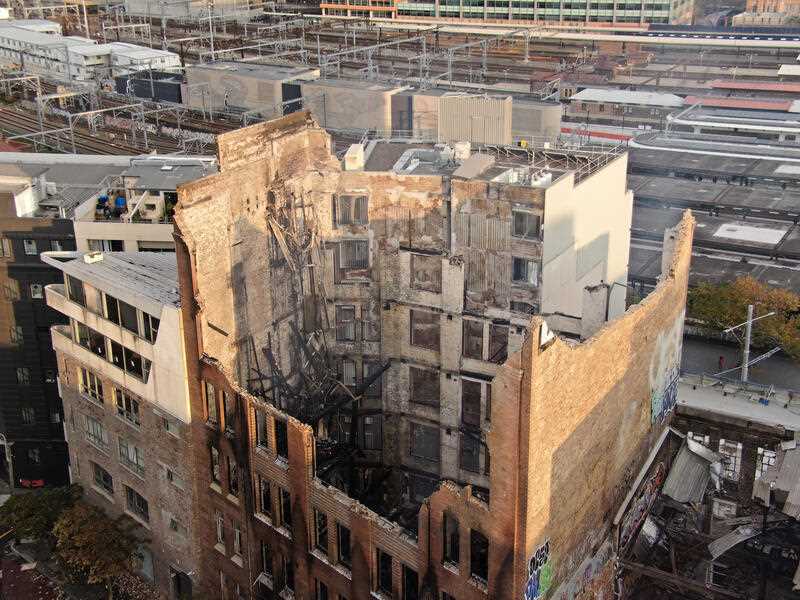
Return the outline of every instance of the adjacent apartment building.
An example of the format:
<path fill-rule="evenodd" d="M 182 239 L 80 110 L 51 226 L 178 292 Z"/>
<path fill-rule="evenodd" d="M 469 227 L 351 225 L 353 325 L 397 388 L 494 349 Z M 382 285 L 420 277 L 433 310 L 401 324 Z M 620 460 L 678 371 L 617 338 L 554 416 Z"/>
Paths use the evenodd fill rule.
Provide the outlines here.
<path fill-rule="evenodd" d="M 141 548 L 140 572 L 172 598 L 183 600 L 192 596 L 192 577 L 196 569 L 197 547 L 193 544 L 194 490 L 190 457 L 192 453 L 191 417 L 175 257 L 174 253 L 55 252 L 42 254 L 43 262 L 62 272 L 62 282 L 46 286 L 47 303 L 69 322 L 52 328 L 53 346 L 57 356 L 60 388 L 63 401 L 71 481 L 83 485 L 87 499 L 113 515 L 126 514 L 138 524 L 149 543 Z"/>
<path fill-rule="evenodd" d="M 648 298 L 626 310 L 625 289 L 632 198 L 625 185 L 625 153 L 544 153 L 540 162 L 523 150 L 492 155 L 429 145 L 377 143 L 352 148 L 343 165 L 331 155 L 331 138 L 305 112 L 219 136 L 219 173 L 179 186 L 175 221 L 191 420 L 196 498 L 197 593 L 203 598 L 504 598 L 575 597 L 590 587 L 607 589 L 611 582 L 614 515 L 669 417 L 675 402 L 693 221 L 689 215 L 666 237 L 662 278 Z"/>

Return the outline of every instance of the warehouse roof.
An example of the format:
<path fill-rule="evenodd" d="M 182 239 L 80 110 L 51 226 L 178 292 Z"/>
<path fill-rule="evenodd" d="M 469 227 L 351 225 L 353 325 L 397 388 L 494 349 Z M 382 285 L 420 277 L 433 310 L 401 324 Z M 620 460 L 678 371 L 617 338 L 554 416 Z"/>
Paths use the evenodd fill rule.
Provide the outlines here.
<path fill-rule="evenodd" d="M 665 93 L 595 88 L 587 88 L 570 97 L 574 100 L 594 102 L 603 102 L 615 104 L 625 104 L 649 106 L 676 107 L 680 107 L 684 105 L 683 99 L 677 95 Z"/>

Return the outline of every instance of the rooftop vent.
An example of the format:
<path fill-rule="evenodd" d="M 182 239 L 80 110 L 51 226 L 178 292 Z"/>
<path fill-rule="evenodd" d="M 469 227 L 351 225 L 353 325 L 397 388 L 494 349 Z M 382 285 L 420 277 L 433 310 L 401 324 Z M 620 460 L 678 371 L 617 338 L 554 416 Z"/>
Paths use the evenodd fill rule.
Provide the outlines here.
<path fill-rule="evenodd" d="M 171 171 L 175 168 L 171 165 L 165 164 L 163 164 L 160 170 L 163 171 Z"/>
<path fill-rule="evenodd" d="M 86 264 L 91 264 L 103 261 L 103 253 L 100 251 L 93 251 L 87 253 L 83 255 L 83 259 Z"/>

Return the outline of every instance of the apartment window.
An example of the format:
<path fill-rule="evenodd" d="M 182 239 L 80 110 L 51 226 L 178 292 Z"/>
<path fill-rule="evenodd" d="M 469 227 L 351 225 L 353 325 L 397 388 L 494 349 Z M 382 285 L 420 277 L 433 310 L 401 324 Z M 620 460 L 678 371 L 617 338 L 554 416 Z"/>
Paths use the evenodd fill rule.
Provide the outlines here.
<path fill-rule="evenodd" d="M 335 197 L 334 206 L 334 225 L 364 225 L 368 223 L 368 198 L 365 196 L 341 195 Z"/>
<path fill-rule="evenodd" d="M 723 439 L 719 439 L 719 453 L 724 456 L 723 465 L 724 463 L 723 477 L 732 481 L 738 481 L 741 464 L 742 448 L 742 443 Z"/>
<path fill-rule="evenodd" d="M 99 488 L 109 494 L 113 495 L 114 490 L 113 487 L 113 478 L 111 474 L 98 464 L 92 462 L 93 476 L 94 484 Z"/>
<path fill-rule="evenodd" d="M 212 446 L 210 449 L 211 469 L 211 474 L 212 482 L 219 484 L 221 475 L 220 462 L 220 455 L 219 451 L 216 447 Z"/>
<path fill-rule="evenodd" d="M 351 305 L 337 305 L 335 308 L 336 341 L 351 342 L 355 341 L 355 334 L 356 324 L 355 320 L 356 316 L 355 306 Z"/>
<path fill-rule="evenodd" d="M 356 279 L 369 279 L 369 242 L 366 240 L 345 240 L 338 243 L 335 249 L 335 259 L 338 266 L 337 277 L 338 282 Z"/>
<path fill-rule="evenodd" d="M 374 361 L 369 361 L 365 360 L 362 364 L 362 379 L 365 383 L 377 372 L 382 371 L 382 366 L 380 362 Z M 382 389 L 382 376 L 378 376 L 369 386 L 365 391 L 366 398 L 380 398 Z"/>
<path fill-rule="evenodd" d="M 328 519 L 326 514 L 318 509 L 314 509 L 315 527 L 315 535 L 314 539 L 315 547 L 327 555 L 328 551 Z"/>
<path fill-rule="evenodd" d="M 284 589 L 290 592 L 294 592 L 294 566 L 291 557 L 282 556 L 283 589 Z"/>
<path fill-rule="evenodd" d="M 462 379 L 462 410 L 461 419 L 463 424 L 472 427 L 479 427 L 481 418 L 481 394 L 482 386 L 481 382 L 466 379 Z"/>
<path fill-rule="evenodd" d="M 119 448 L 119 457 L 120 461 L 124 466 L 138 474 L 143 475 L 145 470 L 144 459 L 144 454 L 142 450 L 133 444 L 122 438 L 119 438 L 118 444 Z"/>
<path fill-rule="evenodd" d="M 528 315 L 535 314 L 538 310 L 536 305 L 530 303 L 519 301 L 510 301 L 510 311 Z"/>
<path fill-rule="evenodd" d="M 21 407 L 21 413 L 23 424 L 30 425 L 35 424 L 35 409 L 32 407 Z"/>
<path fill-rule="evenodd" d="M 540 230 L 540 217 L 532 212 L 517 210 L 512 210 L 512 217 L 513 221 L 512 236 L 525 239 L 538 239 Z"/>
<path fill-rule="evenodd" d="M 107 435 L 102 423 L 93 417 L 87 415 L 85 418 L 85 431 L 87 440 L 92 444 L 104 451 L 108 449 L 108 444 Z"/>
<path fill-rule="evenodd" d="M 488 582 L 488 556 L 489 546 L 487 538 L 477 530 L 470 530 L 470 575 L 475 578 L 483 582 Z"/>
<path fill-rule="evenodd" d="M 488 361 L 499 364 L 505 361 L 507 357 L 508 339 L 508 334 L 509 328 L 505 325 L 491 324 L 489 334 L 489 352 Z"/>
<path fill-rule="evenodd" d="M 31 256 L 38 255 L 37 244 L 35 240 L 31 239 L 24 239 L 23 241 L 24 253 Z"/>
<path fill-rule="evenodd" d="M 87 243 L 90 251 L 115 252 L 120 252 L 124 251 L 124 245 L 123 240 L 87 239 Z"/>
<path fill-rule="evenodd" d="M 440 446 L 440 431 L 438 426 L 430 426 L 412 422 L 410 425 L 410 432 L 411 436 L 410 447 L 411 454 L 416 457 L 433 462 L 439 462 Z"/>
<path fill-rule="evenodd" d="M 382 450 L 382 422 L 380 414 L 372 416 L 365 416 L 361 417 L 361 428 L 362 448 L 366 450 Z"/>
<path fill-rule="evenodd" d="M 138 313 L 136 308 L 123 301 L 118 300 L 119 307 L 120 323 L 122 327 L 137 335 L 139 334 Z"/>
<path fill-rule="evenodd" d="M 256 445 L 263 448 L 268 448 L 267 423 L 267 416 L 264 411 L 255 409 L 256 435 Z"/>
<path fill-rule="evenodd" d="M 224 546 L 225 539 L 224 536 L 224 517 L 221 511 L 215 510 L 215 518 L 216 540 L 217 544 L 220 544 Z"/>
<path fill-rule="evenodd" d="M 410 313 L 411 338 L 410 343 L 413 345 L 437 351 L 440 349 L 440 314 L 431 312 L 416 310 L 411 310 Z"/>
<path fill-rule="evenodd" d="M 392 556 L 380 549 L 376 549 L 377 559 L 377 590 L 390 596 L 393 594 L 392 586 Z"/>
<path fill-rule="evenodd" d="M 64 249 L 63 244 L 61 240 L 51 240 L 50 243 L 50 247 L 51 251 L 63 251 Z"/>
<path fill-rule="evenodd" d="M 7 258 L 13 258 L 12 246 L 10 240 L 6 238 L 0 238 L 0 257 Z"/>
<path fill-rule="evenodd" d="M 80 280 L 70 275 L 66 275 L 67 292 L 70 300 L 82 306 L 86 306 L 86 302 L 83 284 Z"/>
<path fill-rule="evenodd" d="M 266 542 L 262 540 L 260 543 L 260 550 L 261 564 L 262 572 L 267 575 L 272 575 L 272 554 L 270 545 Z"/>
<path fill-rule="evenodd" d="M 465 433 L 461 433 L 460 461 L 460 465 L 463 470 L 469 471 L 474 473 L 478 473 L 480 469 L 480 441 L 475 434 Z"/>
<path fill-rule="evenodd" d="M 479 359 L 483 359 L 483 339 L 484 325 L 483 321 L 463 319 L 463 340 L 462 353 L 464 357 L 468 358 Z"/>
<path fill-rule="evenodd" d="M 419 577 L 417 572 L 406 565 L 403 565 L 402 572 L 402 581 L 403 585 L 402 592 L 402 596 L 403 600 L 419 600 Z"/>
<path fill-rule="evenodd" d="M 291 496 L 289 491 L 281 488 L 279 497 L 280 505 L 280 509 L 281 525 L 290 530 L 292 526 L 292 509 Z"/>
<path fill-rule="evenodd" d="M 447 513 L 443 513 L 443 559 L 445 563 L 449 563 L 456 566 L 459 564 L 460 553 L 459 522 L 455 517 Z"/>
<path fill-rule="evenodd" d="M 94 354 L 106 358 L 106 344 L 105 337 L 98 332 L 82 323 L 76 321 L 75 326 L 76 336 L 78 344 L 90 350 Z"/>
<path fill-rule="evenodd" d="M 10 339 L 11 343 L 19 345 L 23 344 L 24 340 L 24 334 L 23 327 L 18 325 L 10 327 Z"/>
<path fill-rule="evenodd" d="M 433 406 L 439 406 L 440 398 L 440 377 L 438 371 L 413 367 L 409 367 L 410 380 L 411 386 L 411 402 Z"/>
<path fill-rule="evenodd" d="M 155 343 L 161 320 L 147 313 L 142 313 L 143 321 L 143 337 L 151 343 Z"/>
<path fill-rule="evenodd" d="M 316 600 L 329 600 L 329 595 L 327 585 L 323 582 L 319 580 L 315 579 L 316 584 L 315 597 Z"/>
<path fill-rule="evenodd" d="M 30 373 L 29 368 L 25 367 L 16 367 L 16 378 L 19 385 L 30 385 Z"/>
<path fill-rule="evenodd" d="M 204 383 L 204 391 L 206 408 L 207 422 L 216 426 L 219 421 L 216 395 L 214 386 L 206 380 Z"/>
<path fill-rule="evenodd" d="M 272 506 L 271 489 L 269 480 L 264 479 L 260 476 L 257 476 L 258 490 L 258 501 L 259 499 L 258 509 L 260 513 L 271 518 L 272 514 Z"/>
<path fill-rule="evenodd" d="M 147 381 L 151 367 L 151 363 L 148 359 L 144 359 L 137 353 L 123 346 L 112 340 L 109 340 L 111 351 L 111 362 L 117 367 L 145 382 Z"/>
<path fill-rule="evenodd" d="M 239 474 L 238 465 L 234 459 L 229 456 L 227 459 L 228 490 L 231 495 L 235 496 L 239 496 Z"/>
<path fill-rule="evenodd" d="M 350 529 L 340 523 L 337 523 L 337 537 L 338 541 L 337 550 L 337 554 L 338 562 L 350 568 L 352 559 L 351 554 L 351 538 Z"/>
<path fill-rule="evenodd" d="M 242 555 L 242 537 L 241 526 L 238 522 L 234 522 L 233 525 L 234 538 L 233 539 L 233 554 L 240 556 Z"/>
<path fill-rule="evenodd" d="M 222 400 L 226 431 L 231 432 L 235 431 L 235 410 L 236 404 L 234 396 L 223 390 L 221 394 L 222 396 Z"/>
<path fill-rule="evenodd" d="M 442 260 L 441 256 L 437 255 L 411 254 L 411 288 L 436 293 L 441 293 L 442 279 Z"/>
<path fill-rule="evenodd" d="M 534 260 L 525 258 L 513 257 L 512 262 L 512 282 L 530 285 L 538 286 L 538 263 Z"/>
<path fill-rule="evenodd" d="M 274 431 L 276 447 L 276 453 L 278 457 L 288 461 L 289 448 L 288 447 L 288 433 L 286 421 L 279 419 L 274 419 Z"/>
<path fill-rule="evenodd" d="M 82 394 L 89 397 L 99 403 L 102 404 L 104 400 L 103 387 L 99 377 L 90 371 L 84 368 L 80 368 L 80 390 Z"/>
<path fill-rule="evenodd" d="M 105 314 L 106 318 L 114 323 L 118 325 L 120 324 L 120 318 L 118 302 L 114 297 L 104 293 Z"/>
<path fill-rule="evenodd" d="M 39 299 L 43 298 L 43 285 L 39 283 L 31 283 L 29 287 L 30 293 L 30 297 L 33 299 Z"/>
<path fill-rule="evenodd" d="M 19 283 L 15 280 L 8 280 L 2 284 L 3 295 L 6 300 L 13 301 L 19 300 L 20 298 Z"/>
<path fill-rule="evenodd" d="M 137 426 L 140 425 L 139 402 L 131 397 L 125 392 L 118 388 L 114 388 L 114 393 L 117 409 L 117 414 L 121 417 Z"/>
<path fill-rule="evenodd" d="M 769 470 L 769 468 L 775 464 L 776 456 L 776 452 L 765 448 L 759 447 L 757 451 L 758 455 L 757 458 L 755 474 L 755 479 L 759 478 Z"/>
<path fill-rule="evenodd" d="M 125 486 L 126 496 L 126 504 L 128 511 L 138 517 L 145 522 L 149 522 L 149 506 L 147 500 L 132 488 Z"/>

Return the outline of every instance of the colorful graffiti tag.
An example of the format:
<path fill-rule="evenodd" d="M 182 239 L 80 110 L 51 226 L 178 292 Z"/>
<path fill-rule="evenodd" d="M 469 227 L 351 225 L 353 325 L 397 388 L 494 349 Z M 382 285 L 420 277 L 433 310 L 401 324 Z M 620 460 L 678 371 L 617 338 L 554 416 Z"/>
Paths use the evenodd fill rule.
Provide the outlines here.
<path fill-rule="evenodd" d="M 553 566 L 550 560 L 549 540 L 537 548 L 529 562 L 528 574 L 528 578 L 524 593 L 524 600 L 535 600 L 544 596 L 549 589 L 552 583 L 553 573 Z"/>
<path fill-rule="evenodd" d="M 572 600 L 582 594 L 591 593 L 595 600 L 604 600 L 606 591 L 602 589 L 602 582 L 599 578 L 612 556 L 612 545 L 610 541 L 605 541 L 593 556 L 585 558 L 567 581 L 560 586 L 552 597 L 558 600 Z"/>
<path fill-rule="evenodd" d="M 651 423 L 661 423 L 676 404 L 679 375 L 680 371 L 684 318 L 684 312 L 681 312 L 668 331 L 660 333 L 656 341 L 653 355 L 650 362 L 649 379 L 651 391 Z"/>

